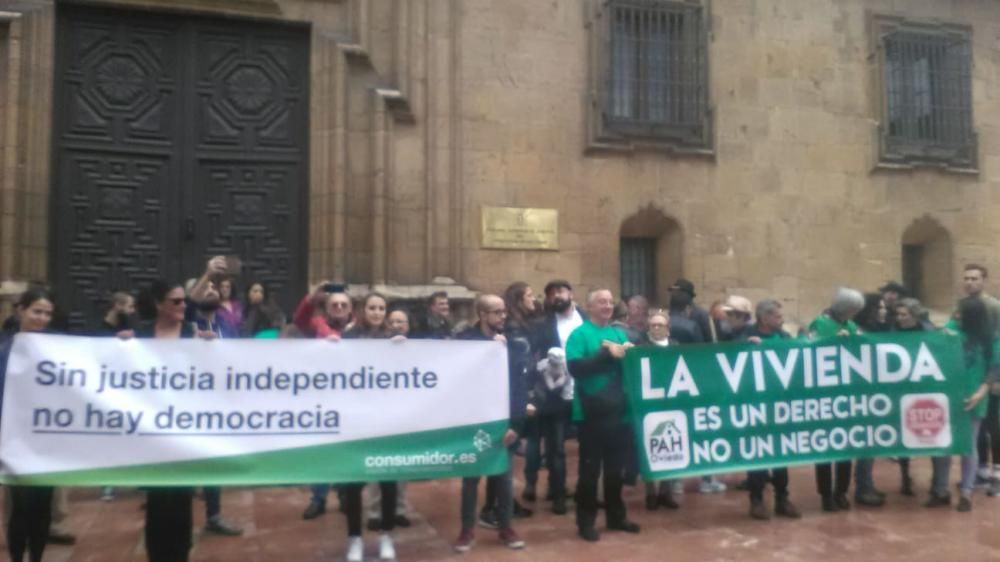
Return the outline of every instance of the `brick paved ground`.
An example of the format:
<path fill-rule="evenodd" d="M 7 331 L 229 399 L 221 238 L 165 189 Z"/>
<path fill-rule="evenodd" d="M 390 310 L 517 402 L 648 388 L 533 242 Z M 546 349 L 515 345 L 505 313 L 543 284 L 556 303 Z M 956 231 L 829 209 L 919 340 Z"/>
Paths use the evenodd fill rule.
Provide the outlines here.
<path fill-rule="evenodd" d="M 745 561 L 840 560 L 975 561 L 1000 560 L 1000 500 L 977 494 L 972 514 L 960 514 L 951 509 L 929 510 L 922 507 L 930 471 L 927 459 L 913 460 L 920 496 L 911 499 L 891 492 L 887 507 L 878 510 L 857 508 L 848 513 L 821 514 L 810 467 L 802 467 L 792 470 L 792 497 L 806 515 L 801 521 L 776 520 L 762 523 L 748 519 L 746 494 L 734 491 L 708 497 L 694 492 L 690 481 L 679 512 L 644 512 L 640 489 L 628 490 L 627 499 L 631 517 L 643 525 L 642 535 L 605 534 L 599 545 L 585 544 L 576 538 L 572 516 L 554 516 L 542 508 L 533 518 L 517 521 L 517 528 L 529 544 L 523 552 L 506 551 L 491 533 L 479 528 L 476 548 L 464 555 L 452 554 L 450 544 L 458 532 L 458 480 L 419 483 L 409 488 L 414 526 L 398 533 L 398 552 L 400 561 L 547 561 L 676 560 Z M 192 560 L 199 562 L 314 562 L 342 560 L 345 529 L 343 516 L 333 512 L 311 522 L 300 519 L 309 495 L 304 487 L 228 489 L 224 495 L 224 514 L 245 527 L 246 535 L 238 539 L 197 534 Z M 110 504 L 99 501 L 97 490 L 82 489 L 73 491 L 71 523 L 80 535 L 75 547 L 52 546 L 46 553 L 46 562 L 143 562 L 141 493 L 125 490 Z M 899 484 L 896 466 L 888 461 L 879 461 L 875 477 L 883 490 L 895 492 Z M 203 503 L 196 502 L 196 523 L 203 522 Z M 368 535 L 369 552 L 374 554 L 374 535 Z"/>

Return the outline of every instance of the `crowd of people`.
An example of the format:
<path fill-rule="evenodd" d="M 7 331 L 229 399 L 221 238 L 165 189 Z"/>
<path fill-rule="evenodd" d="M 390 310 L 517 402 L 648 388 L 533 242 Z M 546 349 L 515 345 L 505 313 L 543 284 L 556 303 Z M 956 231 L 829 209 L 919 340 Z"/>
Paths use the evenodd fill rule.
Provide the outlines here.
<path fill-rule="evenodd" d="M 330 340 L 418 338 L 501 341 L 508 349 L 510 426 L 502 440 L 510 455 L 524 454 L 524 486 L 517 501 L 512 472 L 486 477 L 484 505 L 478 499 L 481 478 L 464 478 L 461 488 L 461 530 L 453 548 L 462 553 L 473 547 L 476 526 L 496 530 L 502 544 L 517 550 L 526 546 L 513 527 L 513 519 L 530 517 L 541 495 L 538 479 L 544 466 L 547 476 L 544 499 L 554 514 L 566 514 L 572 499 L 579 538 L 591 542 L 600 540 L 596 516 L 603 509 L 608 532 L 640 533 L 640 526 L 629 519 L 621 489 L 638 484 L 639 459 L 627 413 L 621 361 L 631 346 L 669 346 L 742 342 L 763 346 L 777 339 L 833 337 L 872 332 L 937 330 L 925 309 L 894 281 L 869 294 L 846 288 L 838 289 L 828 308 L 794 336 L 786 331 L 782 303 L 773 297 L 755 303 L 736 294 L 705 309 L 697 304 L 695 286 L 681 278 L 670 289 L 667 309 L 652 308 L 647 298 L 638 294 L 618 302 L 610 289 L 592 289 L 578 305 L 570 281 L 551 280 L 537 297 L 529 283 L 513 282 L 502 295 L 484 294 L 476 298 L 473 318 L 456 323 L 445 291 L 432 294 L 420 311 L 372 292 L 355 303 L 344 284 L 323 282 L 302 299 L 288 320 L 262 283 L 251 282 L 244 293 L 238 293 L 231 258 L 214 257 L 199 278 L 183 283 L 157 281 L 136 296 L 122 291 L 110 296 L 108 309 L 87 334 L 126 338 L 322 338 Z M 970 263 L 963 272 L 965 294 L 944 329 L 961 335 L 966 371 L 953 379 L 962 382 L 977 447 L 962 457 L 957 511 L 970 512 L 973 491 L 986 486 L 991 495 L 1000 494 L 1000 354 L 996 354 L 1000 302 L 986 293 L 987 268 Z M 379 560 L 396 560 L 393 530 L 408 525 L 405 483 L 383 482 L 367 486 L 363 483 L 315 484 L 302 518 L 312 520 L 326 513 L 328 493 L 334 488 L 347 521 L 346 561 L 359 562 L 364 558 L 363 528 L 377 532 Z M 145 489 L 145 545 L 150 562 L 186 561 L 192 542 L 193 488 L 153 487 Z M 45 543 L 60 535 L 53 526 L 53 505 L 61 494 L 50 487 L 7 486 L 6 532 L 11 560 L 40 562 Z M 823 511 L 833 512 L 851 509 L 848 493 L 853 479 L 855 503 L 876 508 L 886 502 L 886 494 L 876 488 L 873 476 L 874 458 L 815 465 L 815 479 Z M 41 284 L 22 294 L 0 340 L 0 376 L 4 376 L 13 333 L 51 331 L 55 300 Z M 802 514 L 788 497 L 789 471 L 781 467 L 750 472 L 738 486 L 749 493 L 749 517 L 765 521 L 773 516 L 764 498 L 769 483 L 774 491 L 773 515 L 796 519 Z M 646 510 L 679 509 L 684 482 L 645 482 Z M 205 487 L 202 492 L 206 505 L 206 532 L 239 536 L 243 530 L 221 517 L 221 488 Z M 932 458 L 933 477 L 926 506 L 936 508 L 952 505 L 949 482 L 950 457 Z M 565 443 L 575 436 L 579 443 L 577 479 L 572 494 L 568 485 Z M 900 494 L 915 495 L 909 459 L 895 459 L 900 469 Z M 705 494 L 726 492 L 726 485 L 714 477 L 702 477 L 696 489 Z M 112 501 L 115 490 L 105 487 L 102 498 Z"/>

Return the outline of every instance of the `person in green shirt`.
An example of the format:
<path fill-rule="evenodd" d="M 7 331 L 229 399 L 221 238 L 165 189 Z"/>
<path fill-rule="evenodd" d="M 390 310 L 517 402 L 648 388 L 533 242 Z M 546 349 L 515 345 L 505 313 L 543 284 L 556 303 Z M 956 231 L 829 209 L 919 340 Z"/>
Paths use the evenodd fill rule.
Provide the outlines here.
<path fill-rule="evenodd" d="M 606 521 L 608 529 L 636 533 L 640 531 L 639 525 L 627 519 L 625 505 L 622 498 L 623 472 L 626 456 L 630 450 L 631 432 L 626 420 L 626 402 L 623 385 L 622 361 L 628 348 L 632 346 L 624 330 L 611 324 L 615 303 L 611 290 L 600 289 L 590 292 L 587 302 L 590 318 L 572 332 L 566 344 L 567 366 L 576 383 L 575 414 L 580 421 L 578 439 L 580 443 L 576 519 L 579 536 L 588 542 L 596 542 L 601 538 L 595 527 L 597 511 L 597 485 L 603 469 Z"/>
<path fill-rule="evenodd" d="M 965 359 L 965 371 L 957 384 L 962 384 L 968 397 L 965 401 L 965 409 L 970 417 L 971 438 L 974 443 L 986 411 L 989 383 L 995 380 L 1000 369 L 1000 352 L 995 334 L 990 324 L 988 309 L 982 299 L 973 296 L 964 298 L 959 303 L 957 324 Z M 949 480 L 951 459 L 948 455 L 932 458 L 933 473 L 931 493 L 925 507 L 942 507 L 950 505 Z M 958 512 L 970 512 L 972 507 L 971 499 L 974 488 L 978 460 L 977 448 L 973 446 L 969 454 L 961 456 L 961 478 L 959 486 L 961 496 L 957 506 Z"/>
<path fill-rule="evenodd" d="M 865 303 L 863 294 L 857 290 L 846 288 L 838 288 L 830 307 L 816 318 L 808 327 L 808 337 L 812 340 L 834 337 L 844 337 L 859 334 L 858 328 L 853 319 L 862 309 Z M 847 494 L 851 479 L 852 465 L 851 461 L 842 461 L 834 463 L 822 463 L 815 465 L 817 489 L 822 499 L 822 511 L 832 512 L 850 509 L 851 505 L 847 498 Z M 858 462 L 858 480 L 870 482 L 873 463 L 870 459 L 863 459 Z M 868 505 L 880 505 L 884 500 L 874 494 L 864 495 L 864 503 Z"/>

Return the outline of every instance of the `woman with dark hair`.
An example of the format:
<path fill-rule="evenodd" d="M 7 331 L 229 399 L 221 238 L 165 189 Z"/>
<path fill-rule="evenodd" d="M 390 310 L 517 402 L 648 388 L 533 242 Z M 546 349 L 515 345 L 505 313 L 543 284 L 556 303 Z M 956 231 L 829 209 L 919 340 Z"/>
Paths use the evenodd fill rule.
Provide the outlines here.
<path fill-rule="evenodd" d="M 52 515 L 53 486 L 26 486 L 12 485 L 7 487 L 7 493 L 10 499 L 11 509 L 7 522 L 6 532 L 10 560 L 14 562 L 22 562 L 24 554 L 27 550 L 30 562 L 41 562 L 45 546 L 48 539 Z M 17 331 L 21 333 L 35 333 L 48 331 L 54 312 L 53 300 L 49 292 L 42 288 L 33 288 L 21 294 L 16 304 Z M 9 354 L 13 344 L 14 334 L 0 338 L 0 404 L 2 404 L 2 395 Z"/>
<path fill-rule="evenodd" d="M 192 543 L 192 505 L 193 489 L 188 487 L 149 487 L 147 491 L 147 499 L 145 517 L 145 542 L 149 562 L 187 562 Z M 197 337 L 193 324 L 185 322 L 187 296 L 182 284 L 162 281 L 154 281 L 140 299 L 146 313 L 152 315 L 151 321 L 136 329 L 136 338 L 183 339 Z"/>
<path fill-rule="evenodd" d="M 391 336 L 386 324 L 387 299 L 383 296 L 375 292 L 367 294 L 360 305 L 362 309 L 354 326 L 344 333 L 344 339 L 371 339 L 406 338 L 401 335 Z M 348 521 L 348 546 L 345 558 L 347 562 L 362 562 L 364 553 L 364 546 L 362 538 L 362 493 L 365 483 L 351 483 L 344 486 L 345 513 Z M 391 534 L 395 527 L 397 500 L 397 486 L 395 482 L 379 482 L 381 497 L 381 511 L 379 545 L 379 560 L 387 561 L 396 559 L 395 550 Z"/>
<path fill-rule="evenodd" d="M 246 305 L 244 309 L 243 321 L 239 328 L 242 337 L 256 337 L 264 332 L 273 333 L 276 337 L 285 324 L 285 316 L 282 310 L 271 301 L 269 293 L 261 282 L 253 282 L 248 285 L 245 297 Z"/>
<path fill-rule="evenodd" d="M 854 320 L 858 327 L 865 333 L 871 333 L 884 332 L 893 328 L 886 323 L 887 314 L 887 310 L 880 293 L 864 293 L 864 304 L 860 312 L 858 312 Z"/>
<path fill-rule="evenodd" d="M 991 328 L 988 310 L 982 299 L 975 297 L 966 297 L 959 301 L 957 325 L 961 338 L 965 361 L 964 377 L 960 379 L 967 396 L 964 406 L 970 417 L 970 438 L 974 443 L 981 423 L 986 413 L 986 397 L 990 383 L 996 380 L 994 357 L 995 334 Z M 951 457 L 945 456 L 932 458 L 933 473 L 931 494 L 924 507 L 941 507 L 950 505 L 949 480 Z M 971 498 L 975 488 L 975 478 L 978 461 L 976 447 L 972 447 L 969 454 L 961 456 L 960 498 L 957 507 L 958 512 L 970 512 L 972 507 Z"/>
<path fill-rule="evenodd" d="M 224 322 L 237 329 L 242 325 L 244 317 L 244 307 L 237 294 L 238 290 L 234 280 L 229 276 L 220 280 L 218 284 L 219 300 L 219 307 L 216 313 Z"/>

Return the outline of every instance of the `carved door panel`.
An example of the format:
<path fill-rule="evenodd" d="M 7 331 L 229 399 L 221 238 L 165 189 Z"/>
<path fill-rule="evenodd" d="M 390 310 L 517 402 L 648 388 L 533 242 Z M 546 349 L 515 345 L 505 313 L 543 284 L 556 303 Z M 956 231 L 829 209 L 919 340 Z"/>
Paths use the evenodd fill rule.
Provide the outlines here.
<path fill-rule="evenodd" d="M 136 290 L 155 278 L 181 279 L 199 274 L 209 254 L 239 254 L 247 265 L 247 276 L 262 279 L 286 308 L 305 287 L 306 213 L 302 210 L 307 182 L 308 78 L 308 35 L 299 29 L 227 20 L 223 22 L 186 16 L 61 6 L 58 13 L 54 123 L 54 173 L 51 208 L 50 269 L 60 305 L 68 311 L 74 328 L 92 324 L 99 316 L 110 290 Z"/>

